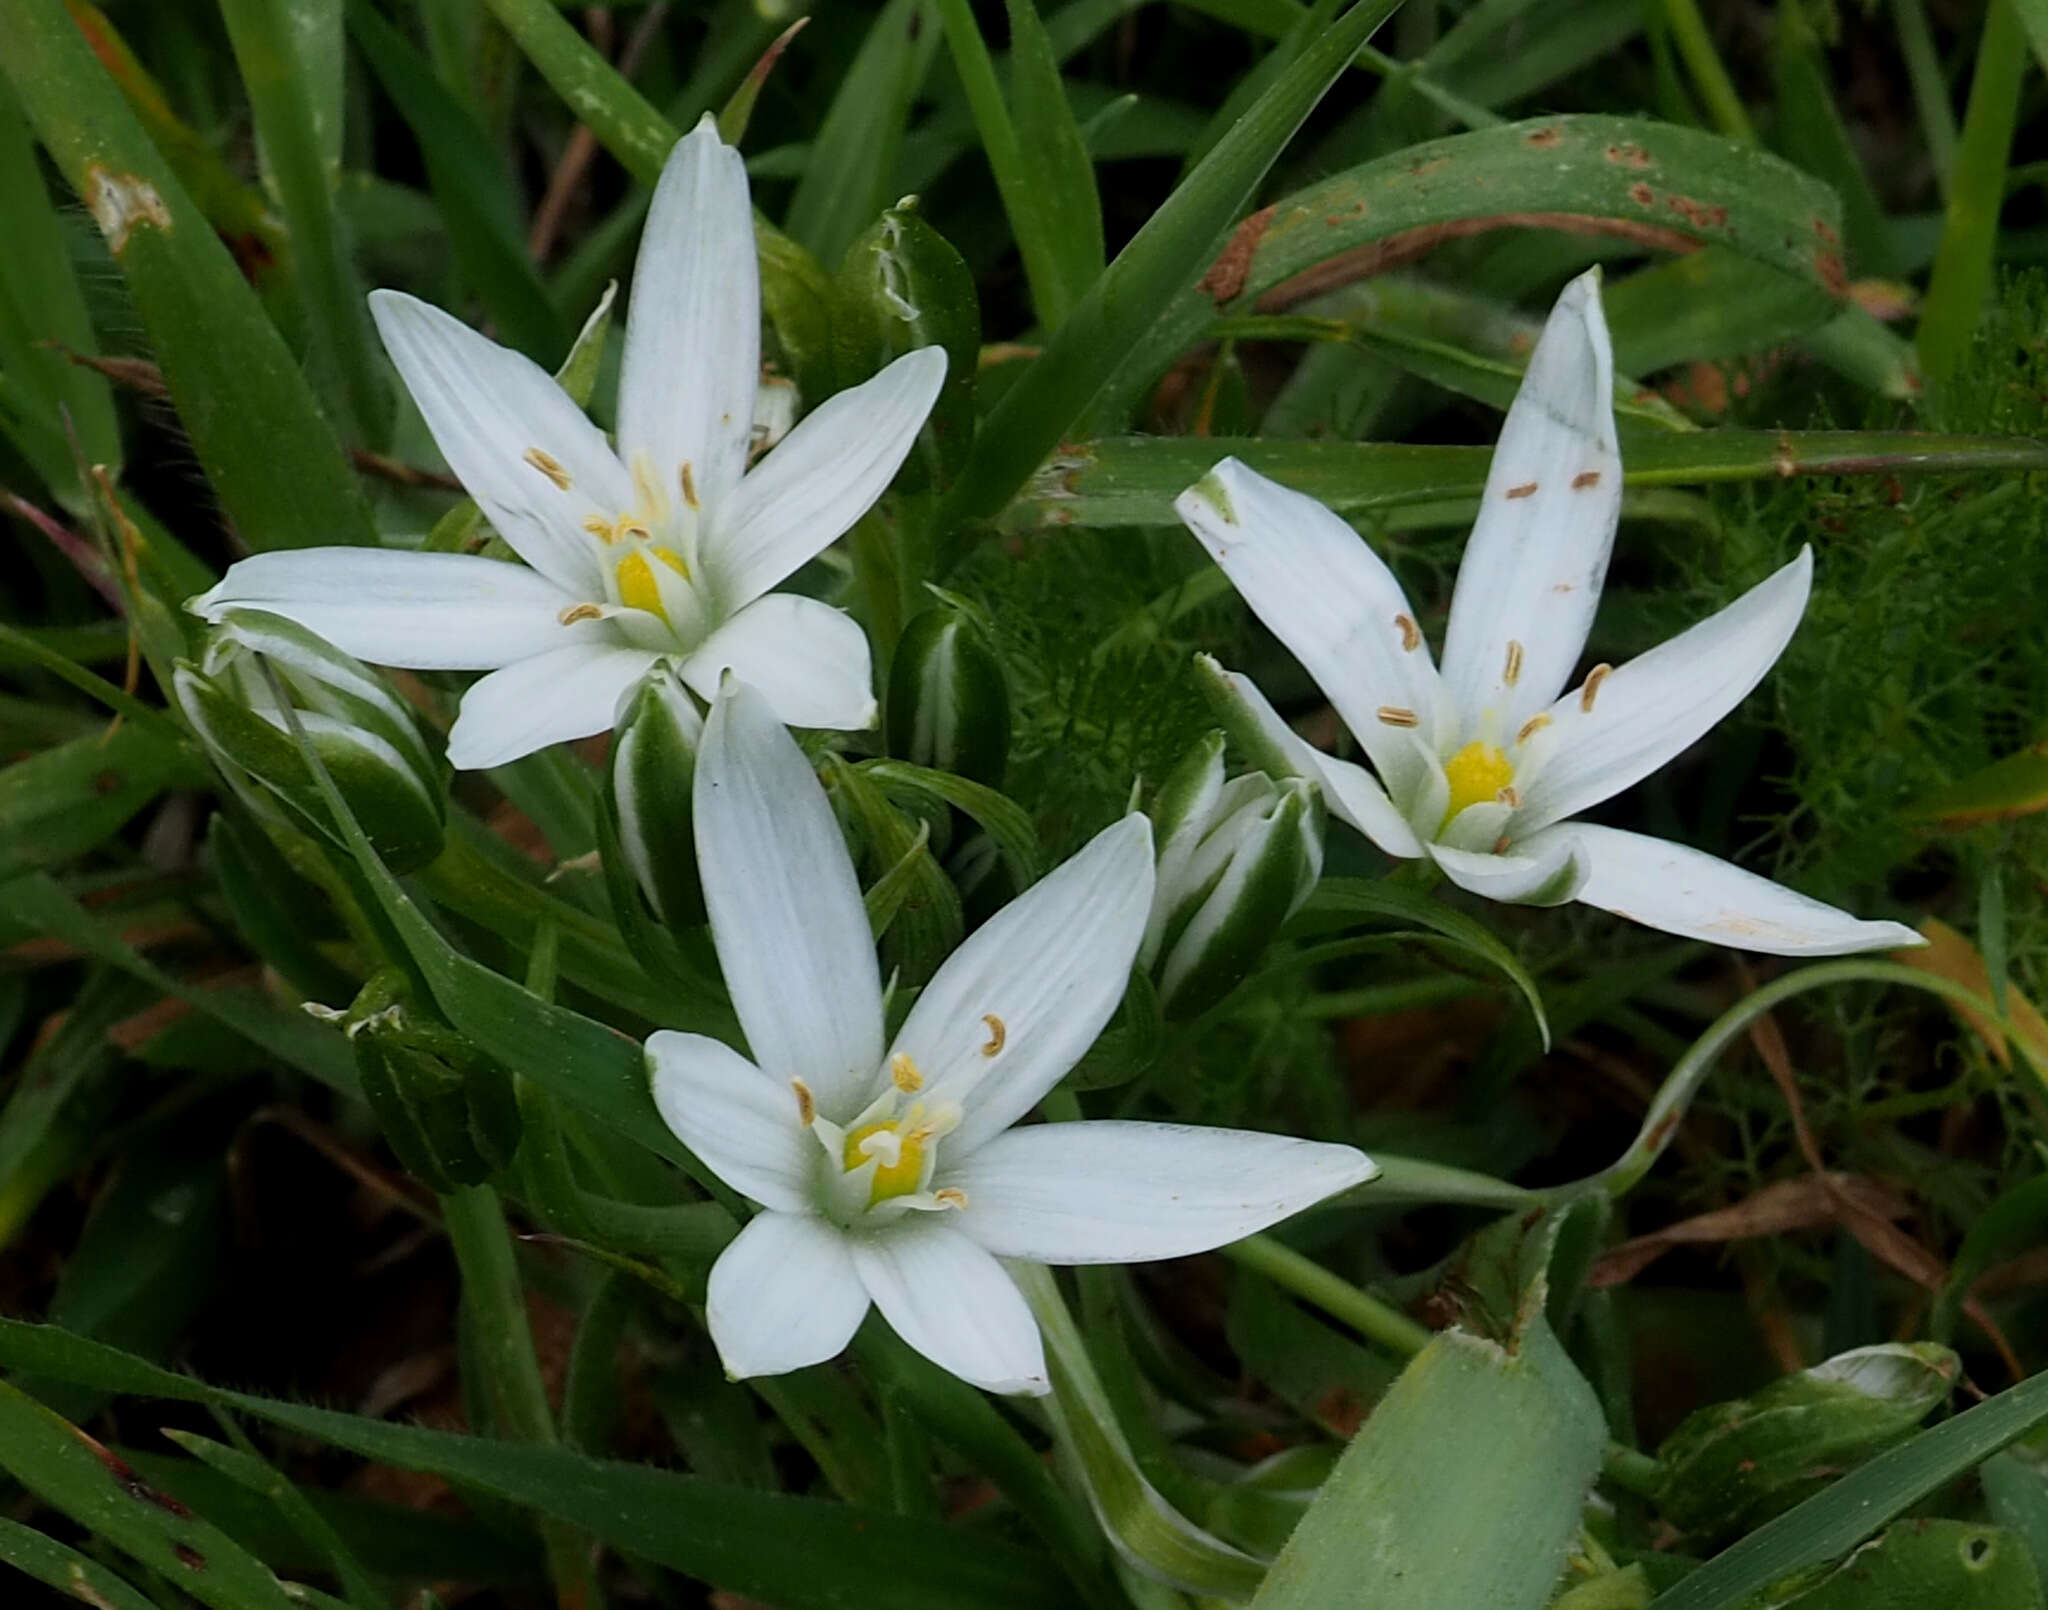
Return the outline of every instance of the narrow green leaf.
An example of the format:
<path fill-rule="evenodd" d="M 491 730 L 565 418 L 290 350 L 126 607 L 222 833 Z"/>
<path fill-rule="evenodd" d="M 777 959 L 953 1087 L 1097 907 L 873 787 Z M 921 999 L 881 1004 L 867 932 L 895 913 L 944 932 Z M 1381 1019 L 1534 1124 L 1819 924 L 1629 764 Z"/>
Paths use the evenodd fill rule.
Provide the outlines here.
<path fill-rule="evenodd" d="M 1055 447 L 1138 338 L 1200 274 L 1217 242 L 1290 138 L 1361 46 L 1401 0 L 1361 0 L 1300 56 L 1173 193 L 1089 289 L 1052 342 L 994 409 L 943 512 L 942 523 L 995 515 Z"/>
<path fill-rule="evenodd" d="M 1034 0 L 1006 0 L 1010 31 L 1010 96 L 1026 183 L 1037 199 L 1054 272 L 1059 276 L 1060 313 L 1055 317 L 1039 311 L 1048 331 L 1056 329 L 1069 309 L 1102 272 L 1105 256 L 1102 218 L 1093 165 L 1075 118 L 1059 69 L 1059 63 Z"/>
<path fill-rule="evenodd" d="M 676 129 L 583 38 L 551 0 L 486 0 L 490 10 L 522 51 L 582 123 L 643 182 L 653 184 L 678 136 Z"/>
<path fill-rule="evenodd" d="M 160 730 L 125 724 L 65 742 L 0 770 L 0 881 L 39 867 L 57 866 L 97 848 L 167 788 L 204 785 L 210 774 L 185 743 L 169 740 Z"/>
<path fill-rule="evenodd" d="M 374 541 L 368 507 L 338 440 L 319 410 L 300 365 L 268 319 L 228 251 L 186 194 L 58 0 L 0 0 L 0 35 L 9 41 L 1 63 L 38 133 L 95 221 L 121 269 L 192 446 L 223 508 L 244 542 L 253 549 Z"/>
<path fill-rule="evenodd" d="M 96 1605 L 102 1610 L 160 1610 L 156 1604 L 123 1579 L 99 1563 L 33 1529 L 0 1516 L 0 1560 L 70 1598 Z"/>

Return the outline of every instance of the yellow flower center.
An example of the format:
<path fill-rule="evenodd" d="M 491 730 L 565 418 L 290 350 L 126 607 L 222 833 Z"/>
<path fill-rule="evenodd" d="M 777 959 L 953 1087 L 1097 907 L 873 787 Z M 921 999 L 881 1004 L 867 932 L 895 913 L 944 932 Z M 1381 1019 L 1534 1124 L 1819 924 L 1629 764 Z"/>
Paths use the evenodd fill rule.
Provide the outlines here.
<path fill-rule="evenodd" d="M 621 603 L 630 608 L 646 611 L 666 620 L 668 616 L 663 604 L 659 582 L 648 555 L 689 580 L 689 570 L 682 558 L 664 546 L 649 544 L 634 547 L 618 560 L 616 568 Z"/>
<path fill-rule="evenodd" d="M 1449 799 L 1445 818 L 1447 822 L 1470 805 L 1497 800 L 1513 783 L 1514 769 L 1501 747 L 1475 740 L 1459 750 L 1443 764 L 1449 787 Z"/>
<path fill-rule="evenodd" d="M 927 1121 L 923 1105 L 918 1103 L 902 1118 L 871 1123 L 850 1131 L 845 1138 L 843 1165 L 849 1173 L 875 1158 L 878 1164 L 873 1176 L 868 1205 L 872 1207 L 884 1201 L 916 1192 L 921 1188 L 927 1143 L 935 1137 L 935 1127 Z"/>

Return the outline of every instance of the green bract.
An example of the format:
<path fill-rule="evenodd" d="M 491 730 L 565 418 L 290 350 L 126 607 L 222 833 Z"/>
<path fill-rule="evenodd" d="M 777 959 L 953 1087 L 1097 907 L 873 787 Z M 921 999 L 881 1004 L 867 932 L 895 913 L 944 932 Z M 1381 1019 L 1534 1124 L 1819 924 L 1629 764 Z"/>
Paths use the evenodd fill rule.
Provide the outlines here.
<path fill-rule="evenodd" d="M 635 882 L 658 918 L 673 928 L 703 921 L 703 899 L 692 833 L 691 797 L 697 751 L 703 732 L 703 714 L 671 663 L 658 661 L 632 693 L 614 737 L 607 775 L 607 799 L 620 850 Z"/>
<path fill-rule="evenodd" d="M 993 787 L 1001 786 L 1011 740 L 1010 698 L 1005 671 L 978 624 L 968 612 L 945 600 L 913 618 L 900 637 L 891 671 L 886 708 L 886 730 L 891 754 L 913 764 L 950 773 Z"/>
<path fill-rule="evenodd" d="M 445 808 L 445 768 L 434 758 L 407 707 L 372 670 L 297 624 L 260 610 L 239 608 L 222 613 L 198 665 L 179 661 L 172 690 L 182 713 L 217 761 L 233 775 L 251 782 L 298 826 L 333 830 L 314 780 L 294 743 L 279 692 L 379 851 L 401 871 L 424 865 L 440 852 Z"/>

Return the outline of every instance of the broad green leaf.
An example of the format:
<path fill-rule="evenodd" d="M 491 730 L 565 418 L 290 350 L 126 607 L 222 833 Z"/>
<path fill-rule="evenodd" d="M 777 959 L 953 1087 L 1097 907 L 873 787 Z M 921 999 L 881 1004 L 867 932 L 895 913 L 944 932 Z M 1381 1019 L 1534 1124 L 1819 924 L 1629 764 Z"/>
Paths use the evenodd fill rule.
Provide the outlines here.
<path fill-rule="evenodd" d="M 1762 352 L 1821 328 L 1839 312 L 1841 304 L 1822 287 L 1767 267 L 1724 246 L 1712 246 L 1652 265 L 1604 287 L 1603 300 L 1617 367 L 1629 374 L 1648 374 L 1686 361 L 1724 359 Z"/>
<path fill-rule="evenodd" d="M 862 1610 L 885 1601 L 893 1610 L 1057 1610 L 1072 1600 L 1067 1580 L 1035 1555 L 1000 1541 L 849 1504 L 761 1492 L 644 1465 L 595 1460 L 562 1448 L 530 1446 L 388 1423 L 214 1388 L 52 1328 L 0 1319 L 0 1364 L 112 1390 L 230 1407 L 379 1462 L 424 1471 L 574 1524 L 626 1553 L 739 1594 L 795 1610 Z M 98 1463 L 81 1445 L 80 1458 Z M 66 1438 L 78 1435 L 55 1421 Z"/>
<path fill-rule="evenodd" d="M 1673 1525 L 1716 1539 L 1748 1531 L 1824 1486 L 1841 1472 L 1902 1439 L 1949 1395 L 1962 1368 L 1959 1359 L 1945 1347 L 1923 1342 L 1861 1348 L 1779 1379 L 1749 1398 L 1704 1406 L 1687 1417 L 1658 1448 L 1656 1457 L 1663 1470 L 1658 1506 Z"/>
<path fill-rule="evenodd" d="M 1000 510 L 1060 442 L 1133 345 L 1168 305 L 1198 277 L 1218 241 L 1290 138 L 1371 33 L 1398 5 L 1400 0 L 1361 0 L 1300 56 L 1158 209 L 1091 287 L 1050 344 L 995 408 L 978 437 L 974 452 L 943 513 L 946 521 L 988 517 Z"/>
<path fill-rule="evenodd" d="M 1646 120 L 1582 114 L 1505 125 L 1450 136 L 1338 173 L 1244 220 L 1201 279 L 1152 320 L 1086 418 L 1095 431 L 1120 429 L 1140 397 L 1183 351 L 1197 344 L 1218 312 L 1274 311 L 1447 241 L 1491 228 L 1532 226 L 1605 235 L 1676 253 L 1716 245 L 1837 298 L 1845 287 L 1836 199 L 1825 186 L 1775 157 L 1715 136 Z"/>
<path fill-rule="evenodd" d="M 835 266 L 856 237 L 891 200 L 897 155 L 913 100 L 929 67 L 938 40 L 925 0 L 889 0 L 873 17 L 861 47 L 847 67 L 821 124 L 785 221 L 786 232 L 828 270 Z"/>
<path fill-rule="evenodd" d="M 188 437 L 225 513 L 253 549 L 373 541 L 366 501 L 297 361 L 271 323 L 226 248 L 179 184 L 62 5 L 46 0 L 0 0 L 0 33 L 9 43 L 0 65 L 69 184 L 90 211 L 123 275 Z"/>
<path fill-rule="evenodd" d="M 1457 1330 L 1440 1334 L 1410 1363 L 1353 1440 L 1252 1600 L 1255 1610 L 1446 1610 L 1539 1610 L 1548 1603 L 1579 1527 L 1581 1505 L 1598 1469 L 1605 1430 L 1595 1398 L 1537 1311 L 1526 1331 L 1506 1346 Z"/>
<path fill-rule="evenodd" d="M 1922 1517 L 1893 1526 L 1810 1587 L 1775 1586 L 1744 1610 L 1928 1610 L 2040 1610 L 2044 1595 L 2021 1537 L 2010 1531 L 1948 1518 Z"/>
<path fill-rule="evenodd" d="M 100 1610 L 161 1610 L 154 1602 L 103 1565 L 33 1529 L 0 1516 L 0 1560 L 70 1598 L 98 1606 Z"/>
<path fill-rule="evenodd" d="M 1048 463 L 1004 518 L 1010 530 L 1074 526 L 1175 525 L 1171 501 L 1224 457 L 1230 455 L 1347 515 L 1396 509 L 1447 498 L 1478 499 L 1492 457 L 1490 448 L 1377 443 L 1127 437 L 1081 443 Z M 1716 430 L 1646 436 L 1626 445 L 1623 477 L 1631 488 L 1786 478 L 1797 475 L 1904 474 L 2048 468 L 2048 446 L 2027 439 L 1890 432 Z"/>
<path fill-rule="evenodd" d="M 2043 1591 L 2048 1593 L 2048 1477 L 2042 1470 L 2037 1449 L 2028 1442 L 2022 1442 L 1984 1462 L 1978 1472 L 1992 1520 L 2021 1539 L 2032 1559 L 2036 1578 Z"/>
<path fill-rule="evenodd" d="M 1239 1268 L 1233 1274 L 1226 1327 L 1231 1349 L 1254 1379 L 1340 1441 L 1349 1442 L 1396 1378 L 1404 1361 L 1365 1347 L 1289 1300 L 1273 1283 L 1251 1269 Z"/>
<path fill-rule="evenodd" d="M 262 1564 L 208 1523 L 144 1481 L 116 1455 L 12 1385 L 0 1381 L 0 1463 L 33 1494 L 92 1533 L 103 1538 L 200 1601 L 221 1610 L 294 1610 L 296 1600 Z"/>
<path fill-rule="evenodd" d="M 1843 1555 L 1922 1498 L 1959 1477 L 2048 1419 L 2048 1376 L 2034 1376 L 1871 1460 L 1817 1495 L 1741 1539 L 1653 1601 L 1652 1610 L 1736 1610 L 1751 1595 L 1787 1577 Z"/>

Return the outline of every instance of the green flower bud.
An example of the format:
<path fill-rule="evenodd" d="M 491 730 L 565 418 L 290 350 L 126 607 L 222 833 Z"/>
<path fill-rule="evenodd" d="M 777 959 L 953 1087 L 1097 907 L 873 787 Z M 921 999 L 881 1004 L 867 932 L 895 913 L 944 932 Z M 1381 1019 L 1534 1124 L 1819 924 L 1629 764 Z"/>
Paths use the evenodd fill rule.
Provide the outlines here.
<path fill-rule="evenodd" d="M 973 617 L 954 601 L 943 597 L 939 605 L 913 618 L 899 639 L 889 678 L 886 725 L 889 750 L 895 757 L 1000 788 L 1011 740 L 1011 713 L 1005 668 Z"/>
<path fill-rule="evenodd" d="M 907 353 L 932 344 L 945 347 L 948 358 L 947 380 L 896 483 L 907 491 L 950 481 L 964 463 L 974 432 L 974 385 L 979 361 L 980 317 L 973 276 L 956 249 L 916 213 L 917 198 L 909 196 L 890 209 L 848 249 L 833 283 L 833 311 L 838 365 L 843 382 L 856 383 Z"/>
<path fill-rule="evenodd" d="M 513 1079 L 503 1067 L 472 1048 L 456 1033 L 397 1004 L 364 1010 L 390 992 L 383 977 L 372 980 L 342 1021 L 350 1040 L 362 1092 L 392 1150 L 406 1170 L 438 1192 L 483 1183 L 512 1162 L 522 1134 L 522 1121 Z"/>
<path fill-rule="evenodd" d="M 408 707 L 374 672 L 304 627 L 256 608 L 226 609 L 209 634 L 199 666 L 180 659 L 174 668 L 172 693 L 182 713 L 219 764 L 255 784 L 298 826 L 336 833 L 318 786 L 288 726 L 277 695 L 280 683 L 311 745 L 376 849 L 395 871 L 411 870 L 436 858 L 441 847 L 445 810 L 445 770 L 429 749 Z"/>
<path fill-rule="evenodd" d="M 1297 777 L 1276 782 L 1261 771 L 1224 781 L 1224 735 L 1219 730 L 1201 740 L 1161 788 L 1151 810 L 1159 849 L 1154 901 L 1139 959 L 1156 980 L 1162 1012 L 1171 1017 L 1195 1015 L 1223 996 L 1250 972 L 1268 943 L 1314 888 L 1322 867 L 1324 812 L 1315 786 Z"/>
<path fill-rule="evenodd" d="M 615 732 L 608 770 L 607 795 L 620 852 L 631 875 L 655 916 L 673 929 L 705 921 L 692 827 L 692 794 L 696 753 L 702 737 L 703 715 L 672 664 L 661 660 L 644 676 Z"/>

